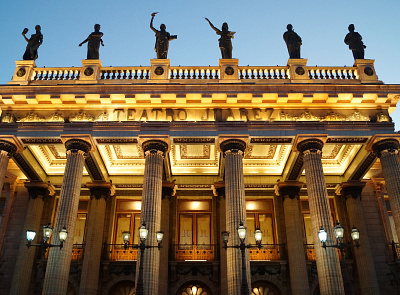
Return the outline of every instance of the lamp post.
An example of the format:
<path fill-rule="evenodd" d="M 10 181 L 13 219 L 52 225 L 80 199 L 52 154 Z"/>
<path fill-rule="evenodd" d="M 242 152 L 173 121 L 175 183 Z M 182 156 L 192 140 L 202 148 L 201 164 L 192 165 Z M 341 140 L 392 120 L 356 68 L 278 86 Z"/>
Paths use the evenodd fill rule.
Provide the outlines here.
<path fill-rule="evenodd" d="M 343 240 L 344 234 L 344 230 L 338 221 L 334 229 L 334 233 L 337 243 L 333 245 L 326 245 L 327 237 L 327 233 L 321 225 L 321 227 L 318 236 L 322 243 L 322 247 L 326 250 L 327 247 L 333 247 L 339 249 L 341 254 L 341 264 L 342 274 L 344 279 L 344 283 L 345 293 L 348 295 L 353 295 L 353 289 L 351 285 L 350 278 L 345 258 L 345 248 L 349 247 L 354 246 L 358 248 L 360 246 L 358 242 L 360 234 L 358 230 L 353 226 L 351 234 L 352 240 L 356 243 L 354 244 L 344 243 Z"/>
<path fill-rule="evenodd" d="M 137 284 L 135 288 L 135 295 L 144 295 L 143 276 L 143 258 L 144 252 L 146 248 L 156 248 L 161 249 L 161 243 L 163 239 L 164 234 L 161 230 L 156 232 L 156 237 L 158 245 L 156 246 L 150 245 L 146 245 L 145 242 L 147 238 L 148 234 L 148 230 L 146 227 L 145 222 L 143 222 L 142 226 L 139 227 L 139 234 L 140 244 L 136 245 L 130 245 L 134 249 L 140 249 L 140 260 L 138 277 Z M 129 246 L 130 236 L 131 236 L 130 232 L 126 231 L 122 233 L 123 237 L 124 245 L 124 249 L 127 250 Z"/>
<path fill-rule="evenodd" d="M 32 246 L 36 247 L 40 247 L 41 251 L 41 257 L 35 282 L 34 289 L 34 294 L 41 294 L 42 282 L 44 277 L 45 269 L 45 256 L 48 248 L 55 247 L 63 248 L 63 244 L 67 238 L 68 233 L 65 227 L 59 231 L 59 235 L 60 245 L 55 245 L 48 242 L 52 234 L 53 229 L 50 224 L 43 226 L 43 240 L 38 244 L 32 244 L 32 242 L 36 236 L 36 232 L 28 229 L 26 233 L 28 242 L 26 246 L 29 248 Z"/>
<path fill-rule="evenodd" d="M 240 244 L 236 245 L 228 246 L 229 232 L 225 231 L 221 233 L 224 244 L 224 249 L 231 248 L 241 249 L 242 263 L 242 278 L 241 291 L 241 295 L 249 295 L 249 288 L 248 284 L 246 267 L 245 254 L 245 250 L 251 248 L 257 247 L 258 249 L 262 248 L 261 242 L 262 238 L 262 232 L 258 227 L 254 233 L 256 241 L 256 245 L 252 245 L 250 244 L 246 245 L 245 243 L 246 233 L 246 229 L 243 224 L 241 221 L 238 229 L 238 233 Z"/>

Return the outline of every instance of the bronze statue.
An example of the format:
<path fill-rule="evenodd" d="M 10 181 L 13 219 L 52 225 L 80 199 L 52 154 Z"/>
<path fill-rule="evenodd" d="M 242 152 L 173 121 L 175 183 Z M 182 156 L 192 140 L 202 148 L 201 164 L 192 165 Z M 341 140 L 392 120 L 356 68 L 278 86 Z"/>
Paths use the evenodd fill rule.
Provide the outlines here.
<path fill-rule="evenodd" d="M 222 55 L 222 59 L 232 59 L 232 44 L 231 39 L 233 39 L 236 32 L 232 32 L 228 30 L 228 25 L 225 21 L 222 26 L 222 30 L 217 29 L 209 20 L 210 19 L 206 18 L 205 19 L 216 33 L 217 34 L 221 36 L 219 40 L 219 45 L 221 52 Z"/>
<path fill-rule="evenodd" d="M 39 46 L 43 43 L 43 36 L 41 32 L 41 28 L 39 24 L 35 26 L 36 33 L 31 35 L 30 39 L 27 39 L 26 34 L 28 31 L 27 27 L 23 30 L 22 34 L 25 39 L 28 43 L 26 49 L 26 50 L 23 56 L 23 60 L 36 60 L 38 57 L 38 50 Z"/>
<path fill-rule="evenodd" d="M 166 31 L 166 25 L 161 23 L 160 27 L 160 31 L 154 28 L 153 25 L 153 20 L 155 16 L 158 12 L 156 12 L 151 14 L 152 18 L 151 17 L 150 27 L 155 33 L 156 38 L 155 49 L 155 50 L 157 54 L 157 59 L 167 59 L 167 57 L 169 46 L 169 41 L 172 40 L 177 39 L 177 35 L 169 35 L 171 34 Z"/>
<path fill-rule="evenodd" d="M 345 44 L 349 45 L 349 49 L 352 50 L 353 55 L 354 59 L 364 59 L 364 50 L 366 47 L 362 41 L 362 37 L 359 33 L 354 31 L 355 29 L 354 24 L 350 24 L 348 28 L 349 32 L 346 36 L 344 40 Z"/>
<path fill-rule="evenodd" d="M 302 40 L 300 36 L 296 33 L 293 31 L 293 27 L 290 23 L 287 26 L 287 31 L 283 34 L 283 38 L 287 46 L 288 51 L 289 55 L 289 58 L 294 59 L 300 59 L 300 47 L 302 44 Z"/>
<path fill-rule="evenodd" d="M 88 42 L 87 55 L 87 59 L 99 59 L 99 53 L 100 43 L 103 47 L 104 45 L 102 38 L 103 34 L 100 30 L 100 24 L 96 24 L 95 23 L 94 28 L 95 31 L 90 34 L 83 42 L 78 45 L 81 46 L 85 43 Z"/>

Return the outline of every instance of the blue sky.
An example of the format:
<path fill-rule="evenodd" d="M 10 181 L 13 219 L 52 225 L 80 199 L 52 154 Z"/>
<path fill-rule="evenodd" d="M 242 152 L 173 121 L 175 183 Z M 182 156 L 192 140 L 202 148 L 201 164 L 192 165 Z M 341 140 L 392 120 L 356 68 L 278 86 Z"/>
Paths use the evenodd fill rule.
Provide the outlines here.
<path fill-rule="evenodd" d="M 354 23 L 357 31 L 361 34 L 367 47 L 365 57 L 369 59 L 375 59 L 375 66 L 379 79 L 388 84 L 400 84 L 400 76 L 397 72 L 400 67 L 399 51 L 400 45 L 400 0 L 364 1 L 355 0 L 317 1 L 308 0 L 288 1 L 243 1 L 231 0 L 209 1 L 173 0 L 169 1 L 153 0 L 146 1 L 128 0 L 111 1 L 73 0 L 66 1 L 54 0 L 18 1 L 2 0 L 0 6 L 0 33 L 2 44 L 0 51 L 0 84 L 4 84 L 10 80 L 15 68 L 15 60 L 21 60 L 27 44 L 20 33 L 26 26 L 29 30 L 28 36 L 33 33 L 35 25 L 41 25 L 44 38 L 43 44 L 39 49 L 39 57 L 35 64 L 39 67 L 81 66 L 81 60 L 86 58 L 86 45 L 77 47 L 92 31 L 95 23 L 100 23 L 105 47 L 100 48 L 100 56 L 103 66 L 129 66 L 150 65 L 150 59 L 156 57 L 154 50 L 154 34 L 149 27 L 152 12 L 158 12 L 153 24 L 157 29 L 161 23 L 165 23 L 169 32 L 178 35 L 178 39 L 170 42 L 169 56 L 172 65 L 217 65 L 220 54 L 218 46 L 218 37 L 202 17 L 208 17 L 219 29 L 223 22 L 228 22 L 230 30 L 237 32 L 233 41 L 233 57 L 239 59 L 239 65 L 286 65 L 288 57 L 287 49 L 282 37 L 288 23 L 293 24 L 294 30 L 303 38 L 302 58 L 308 58 L 308 65 L 331 66 L 351 66 L 353 62 L 352 54 L 343 42 L 349 23 Z M 396 130 L 400 129 L 400 107 L 392 115 L 396 123 Z"/>

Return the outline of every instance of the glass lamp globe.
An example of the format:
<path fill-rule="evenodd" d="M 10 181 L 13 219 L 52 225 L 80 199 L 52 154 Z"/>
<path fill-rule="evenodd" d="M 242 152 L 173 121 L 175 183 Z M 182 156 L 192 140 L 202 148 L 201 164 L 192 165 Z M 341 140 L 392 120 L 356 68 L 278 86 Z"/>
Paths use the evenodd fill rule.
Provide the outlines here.
<path fill-rule="evenodd" d="M 257 243 L 261 243 L 262 239 L 262 231 L 258 228 L 257 227 L 254 233 L 255 239 Z"/>
<path fill-rule="evenodd" d="M 156 236 L 157 242 L 160 244 L 161 243 L 163 239 L 164 233 L 163 231 L 158 231 L 156 232 Z"/>
<path fill-rule="evenodd" d="M 129 231 L 124 231 L 123 233 L 122 231 L 123 242 L 125 243 L 129 243 L 131 234 L 130 233 Z"/>
<path fill-rule="evenodd" d="M 28 242 L 29 242 L 33 241 L 36 235 L 36 232 L 31 230 L 27 230 L 27 232 L 26 233 Z"/>
<path fill-rule="evenodd" d="M 229 237 L 229 233 L 228 231 L 224 231 L 221 233 L 222 237 L 224 243 L 228 243 Z"/>
<path fill-rule="evenodd" d="M 358 230 L 353 226 L 351 234 L 352 239 L 357 242 L 359 240 L 360 236 L 360 234 Z"/>
<path fill-rule="evenodd" d="M 148 231 L 145 226 L 145 224 L 143 224 L 139 229 L 139 237 L 142 242 L 143 242 L 147 239 Z"/>
<path fill-rule="evenodd" d="M 336 226 L 334 228 L 334 234 L 336 238 L 337 239 L 341 240 L 343 238 L 344 234 L 344 230 L 342 226 L 341 226 L 339 222 L 337 222 Z"/>
<path fill-rule="evenodd" d="M 49 223 L 48 225 L 44 226 L 43 227 L 43 238 L 45 242 L 49 240 L 52 234 L 52 231 L 53 229 Z"/>
<path fill-rule="evenodd" d="M 239 228 L 238 226 L 238 231 L 239 239 L 242 241 L 246 240 L 245 239 L 246 233 L 246 229 L 243 225 L 243 223 L 240 223 Z"/>
<path fill-rule="evenodd" d="M 65 227 L 63 227 L 59 233 L 59 238 L 61 243 L 62 243 L 67 239 L 68 233 Z"/>
<path fill-rule="evenodd" d="M 327 241 L 327 233 L 321 225 L 320 232 L 319 230 L 318 236 L 321 242 L 324 243 Z"/>

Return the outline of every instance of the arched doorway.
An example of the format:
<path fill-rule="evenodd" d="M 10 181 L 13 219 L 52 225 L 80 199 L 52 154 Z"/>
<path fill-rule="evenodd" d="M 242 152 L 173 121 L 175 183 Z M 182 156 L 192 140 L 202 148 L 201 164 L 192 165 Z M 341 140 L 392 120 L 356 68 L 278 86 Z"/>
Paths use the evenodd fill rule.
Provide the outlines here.
<path fill-rule="evenodd" d="M 204 283 L 198 282 L 190 282 L 185 284 L 178 290 L 177 295 L 212 295 L 211 291 L 209 289 Z"/>
<path fill-rule="evenodd" d="M 130 281 L 121 281 L 114 285 L 110 290 L 108 294 L 111 295 L 133 295 L 135 292 L 135 286 L 134 282 Z"/>
<path fill-rule="evenodd" d="M 271 283 L 270 282 L 262 281 L 257 281 L 259 282 L 255 282 L 252 286 L 252 295 L 281 295 L 281 293 L 277 287 Z"/>

